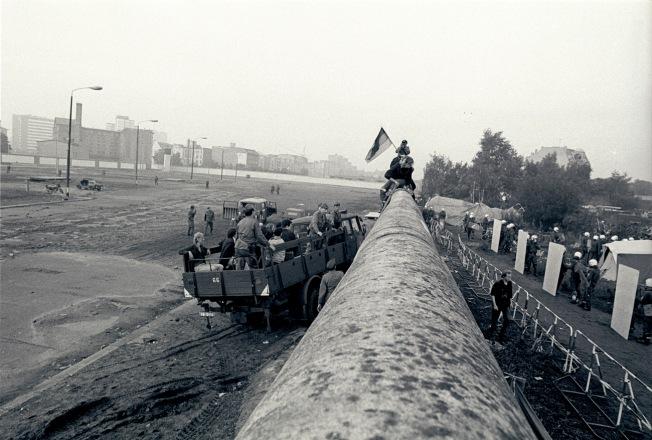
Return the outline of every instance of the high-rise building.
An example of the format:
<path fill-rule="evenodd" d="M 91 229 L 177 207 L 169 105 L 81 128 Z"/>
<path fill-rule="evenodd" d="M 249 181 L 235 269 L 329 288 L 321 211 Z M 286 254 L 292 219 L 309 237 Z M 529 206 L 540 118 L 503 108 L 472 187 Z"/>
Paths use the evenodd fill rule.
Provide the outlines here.
<path fill-rule="evenodd" d="M 18 152 L 31 153 L 36 153 L 37 149 L 37 141 L 52 139 L 53 133 L 54 120 L 43 117 L 28 115 L 13 115 L 12 134 L 12 149 Z"/>
<path fill-rule="evenodd" d="M 131 120 L 128 116 L 117 115 L 119 116 L 116 116 L 115 125 L 115 130 L 117 131 L 121 131 L 128 128 L 135 128 L 135 121 Z"/>

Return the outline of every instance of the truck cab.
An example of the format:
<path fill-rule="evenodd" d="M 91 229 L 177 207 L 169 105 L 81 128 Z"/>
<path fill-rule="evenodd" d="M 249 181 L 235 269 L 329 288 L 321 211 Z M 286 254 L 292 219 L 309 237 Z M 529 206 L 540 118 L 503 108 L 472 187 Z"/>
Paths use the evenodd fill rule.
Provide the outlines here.
<path fill-rule="evenodd" d="M 234 219 L 238 220 L 245 207 L 250 204 L 254 209 L 254 216 L 259 222 L 264 223 L 266 222 L 268 218 L 277 213 L 277 207 L 276 202 L 271 202 L 264 198 L 253 197 L 242 199 L 238 202 L 232 201 L 223 201 L 223 218 L 228 219 Z"/>

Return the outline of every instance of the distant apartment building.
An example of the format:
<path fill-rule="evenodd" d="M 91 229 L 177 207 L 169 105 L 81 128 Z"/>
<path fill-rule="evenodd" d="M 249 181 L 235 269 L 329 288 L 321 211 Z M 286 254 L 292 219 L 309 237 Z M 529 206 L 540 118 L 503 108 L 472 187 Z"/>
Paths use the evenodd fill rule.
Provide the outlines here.
<path fill-rule="evenodd" d="M 524 160 L 536 163 L 540 162 L 546 155 L 554 154 L 558 165 L 564 167 L 570 164 L 582 164 L 591 165 L 584 151 L 580 149 L 572 149 L 565 146 L 561 147 L 556 147 L 541 147 L 534 152 Z"/>
<path fill-rule="evenodd" d="M 13 115 L 12 128 L 12 149 L 17 152 L 36 154 L 37 150 L 37 141 L 52 139 L 54 120 L 43 117 L 31 115 Z"/>
<path fill-rule="evenodd" d="M 329 162 L 326 160 L 321 160 L 317 161 L 311 162 L 310 161 L 308 169 L 308 176 L 315 177 L 326 178 L 330 177 L 330 173 Z"/>
<path fill-rule="evenodd" d="M 191 166 L 191 158 L 194 152 L 194 166 L 202 166 L 204 162 L 204 148 L 199 144 L 195 144 L 194 150 L 192 146 L 192 140 L 186 144 L 188 145 L 176 144 L 168 144 L 164 143 L 164 145 L 171 145 L 171 155 L 174 156 L 178 154 L 181 161 L 181 165 L 186 166 Z"/>
<path fill-rule="evenodd" d="M 309 162 L 305 156 L 290 154 L 279 154 L 277 155 L 261 155 L 259 158 L 259 168 L 265 171 L 275 172 L 287 174 L 309 175 Z"/>
<path fill-rule="evenodd" d="M 116 131 L 82 127 L 82 104 L 77 103 L 75 117 L 71 125 L 72 132 L 71 145 L 71 158 L 76 159 L 105 160 L 133 163 L 136 161 L 136 150 L 138 150 L 138 163 L 149 163 L 152 155 L 153 139 L 153 134 L 151 130 L 140 130 L 138 134 L 136 129 L 128 128 Z M 38 142 L 38 155 L 54 157 L 65 157 L 67 152 L 68 132 L 69 122 L 68 118 L 54 118 L 54 132 L 48 140 Z"/>
<path fill-rule="evenodd" d="M 360 176 L 361 172 L 345 157 L 338 154 L 333 154 L 328 156 L 328 161 L 329 177 L 356 178 Z"/>
<path fill-rule="evenodd" d="M 220 146 L 212 148 L 212 161 L 217 166 L 222 166 L 222 162 L 225 168 L 235 168 L 237 163 L 238 168 L 252 170 L 260 169 L 260 159 L 261 155 L 255 150 L 246 148 L 236 147 L 235 144 L 231 144 L 231 146 L 227 147 Z"/>

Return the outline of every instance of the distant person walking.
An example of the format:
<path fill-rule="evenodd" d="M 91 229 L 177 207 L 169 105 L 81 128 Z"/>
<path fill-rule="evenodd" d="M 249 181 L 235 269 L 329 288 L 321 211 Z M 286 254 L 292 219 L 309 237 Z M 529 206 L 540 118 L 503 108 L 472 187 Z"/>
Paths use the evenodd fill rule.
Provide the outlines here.
<path fill-rule="evenodd" d="M 513 293 L 513 288 L 511 278 L 511 271 L 507 270 L 501 275 L 501 279 L 495 282 L 491 289 L 492 308 L 491 319 L 491 325 L 489 329 L 487 337 L 493 341 L 494 334 L 497 327 L 498 320 L 502 314 L 503 320 L 498 339 L 500 343 L 504 343 L 508 326 L 510 321 L 509 314 L 509 310 Z"/>
<path fill-rule="evenodd" d="M 210 207 L 207 207 L 204 215 L 205 229 L 204 234 L 207 235 L 209 234 L 209 228 L 210 230 L 210 234 L 212 234 L 213 230 L 215 213 L 214 212 Z"/>
<path fill-rule="evenodd" d="M 276 194 L 279 195 L 280 195 L 280 185 L 276 185 Z"/>
<path fill-rule="evenodd" d="M 275 190 L 275 185 L 271 185 L 270 194 L 274 194 Z"/>
<path fill-rule="evenodd" d="M 187 235 L 189 236 L 193 236 L 195 232 L 194 219 L 195 219 L 196 211 L 194 205 L 191 205 L 187 213 L 188 225 Z"/>
<path fill-rule="evenodd" d="M 157 175 L 155 175 L 154 180 L 155 186 L 159 185 L 158 184 L 159 179 Z"/>
<path fill-rule="evenodd" d="M 205 183 L 205 189 L 209 189 L 209 182 L 208 179 Z"/>
<path fill-rule="evenodd" d="M 336 259 L 332 259 L 327 262 L 326 268 L 329 271 L 323 275 L 320 285 L 318 300 L 317 311 L 320 312 L 323 308 L 328 299 L 344 276 L 343 272 L 336 270 Z"/>

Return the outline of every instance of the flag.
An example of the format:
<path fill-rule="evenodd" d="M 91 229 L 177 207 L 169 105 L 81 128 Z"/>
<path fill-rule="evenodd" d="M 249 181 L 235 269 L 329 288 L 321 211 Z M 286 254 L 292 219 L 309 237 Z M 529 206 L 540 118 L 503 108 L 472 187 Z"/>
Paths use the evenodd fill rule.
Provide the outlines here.
<path fill-rule="evenodd" d="M 366 162 L 370 162 L 381 154 L 391 146 L 395 148 L 394 145 L 388 136 L 382 126 L 375 140 L 373 145 L 367 154 L 365 158 Z"/>

